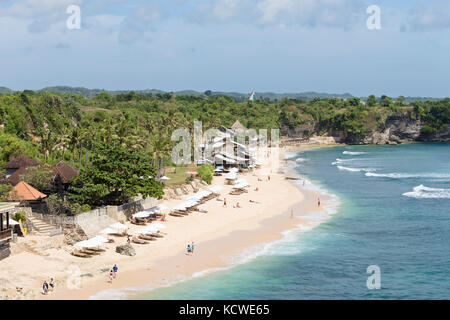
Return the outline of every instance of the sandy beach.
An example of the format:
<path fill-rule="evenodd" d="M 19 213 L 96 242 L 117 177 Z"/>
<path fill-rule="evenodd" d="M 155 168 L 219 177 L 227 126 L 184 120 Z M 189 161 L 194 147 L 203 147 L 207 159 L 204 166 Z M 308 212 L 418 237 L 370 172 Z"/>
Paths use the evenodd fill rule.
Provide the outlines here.
<path fill-rule="evenodd" d="M 106 253 L 89 259 L 75 257 L 69 254 L 70 246 L 48 250 L 48 256 L 41 256 L 28 252 L 15 254 L 1 262 L 0 279 L 9 279 L 9 286 L 21 287 L 27 299 L 67 299 L 118 298 L 98 293 L 113 289 L 122 291 L 126 288 L 151 288 L 190 278 L 194 273 L 230 266 L 243 251 L 248 248 L 281 239 L 283 231 L 296 228 L 300 225 L 313 227 L 318 223 L 304 218 L 307 215 L 326 207 L 326 196 L 302 188 L 298 181 L 288 180 L 286 176 L 293 177 L 292 173 L 285 174 L 275 169 L 268 160 L 260 170 L 242 175 L 250 184 L 249 192 L 237 196 L 228 194 L 232 186 L 224 185 L 224 177 L 214 177 L 213 184 L 223 186 L 218 199 L 227 199 L 227 206 L 215 199 L 199 206 L 208 213 L 195 212 L 185 217 L 177 217 L 167 216 L 166 227 L 163 231 L 166 235 L 162 238 L 145 245 L 133 244 L 137 255 L 132 257 L 120 255 L 115 252 L 115 246 L 126 243 L 126 237 L 115 237 L 115 243 L 105 245 Z M 42 282 L 54 277 L 56 289 L 48 295 L 41 294 Z M 120 270 L 112 283 L 108 283 L 108 272 L 115 263 Z M 186 252 L 186 245 L 195 242 L 195 252 L 189 256 Z M 162 202 L 170 208 L 183 201 L 182 200 L 172 200 Z M 129 224 L 129 233 L 133 234 L 141 227 Z M 317 206 L 318 195 L 322 201 L 322 207 Z M 238 201 L 242 208 L 234 208 Z M 10 289 L 11 298 L 15 290 Z"/>

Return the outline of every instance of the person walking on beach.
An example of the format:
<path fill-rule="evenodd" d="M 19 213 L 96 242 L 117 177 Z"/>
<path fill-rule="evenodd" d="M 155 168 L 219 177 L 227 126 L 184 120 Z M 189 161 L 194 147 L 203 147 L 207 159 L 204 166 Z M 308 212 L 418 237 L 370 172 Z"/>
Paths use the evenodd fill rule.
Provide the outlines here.
<path fill-rule="evenodd" d="M 191 247 L 189 244 L 187 247 L 187 254 L 190 255 L 192 251 Z"/>
<path fill-rule="evenodd" d="M 114 274 L 114 278 L 116 278 L 116 275 L 118 271 L 118 269 L 117 265 L 114 265 L 113 270 Z"/>
<path fill-rule="evenodd" d="M 47 282 L 45 281 L 44 280 L 43 287 L 43 291 L 44 295 L 47 295 L 48 294 L 49 286 Z"/>
<path fill-rule="evenodd" d="M 55 286 L 53 278 L 52 277 L 49 284 L 50 286 L 50 291 L 54 292 L 52 291 L 54 291 L 54 286 Z"/>
<path fill-rule="evenodd" d="M 318 207 L 320 207 L 321 201 L 320 203 L 320 198 L 318 196 Z"/>
<path fill-rule="evenodd" d="M 111 268 L 109 275 L 109 283 L 112 283 L 114 277 L 114 273 L 112 269 Z"/>
<path fill-rule="evenodd" d="M 127 235 L 127 243 L 130 244 L 131 242 L 131 236 L 129 235 Z"/>
<path fill-rule="evenodd" d="M 223 207 L 227 207 L 226 197 L 225 199 L 224 197 L 223 203 Z"/>

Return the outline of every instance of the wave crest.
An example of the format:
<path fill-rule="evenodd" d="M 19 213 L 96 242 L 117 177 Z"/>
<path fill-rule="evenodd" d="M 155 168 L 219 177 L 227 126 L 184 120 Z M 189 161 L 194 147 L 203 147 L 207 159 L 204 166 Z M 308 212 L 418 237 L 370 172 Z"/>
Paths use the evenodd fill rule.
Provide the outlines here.
<path fill-rule="evenodd" d="M 352 155 L 359 155 L 366 154 L 366 152 L 357 152 L 347 151 L 343 151 L 343 154 Z"/>
<path fill-rule="evenodd" d="M 397 173 L 377 173 L 367 172 L 365 175 L 369 177 L 381 177 L 394 179 L 398 179 L 419 178 L 427 178 L 442 179 L 446 179 L 450 178 L 450 174 L 428 173 L 419 174 Z"/>
<path fill-rule="evenodd" d="M 354 168 L 341 166 L 337 165 L 337 168 L 340 170 L 348 171 L 353 172 L 366 172 L 366 175 L 371 172 L 375 170 L 376 169 L 366 168 Z"/>
<path fill-rule="evenodd" d="M 423 185 L 420 185 L 413 188 L 413 191 L 409 192 L 403 193 L 403 196 L 414 198 L 431 199 L 450 199 L 450 189 L 437 188 L 433 188 L 427 187 Z"/>

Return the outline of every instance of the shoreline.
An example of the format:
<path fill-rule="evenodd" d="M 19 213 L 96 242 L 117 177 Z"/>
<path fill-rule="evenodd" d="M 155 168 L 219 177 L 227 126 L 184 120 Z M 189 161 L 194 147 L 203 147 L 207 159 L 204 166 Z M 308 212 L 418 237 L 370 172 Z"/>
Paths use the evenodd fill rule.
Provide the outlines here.
<path fill-rule="evenodd" d="M 222 202 L 212 200 L 202 205 L 201 209 L 207 209 L 208 213 L 194 213 L 182 218 L 171 217 L 167 219 L 167 236 L 144 246 L 133 244 L 137 255 L 132 257 L 118 255 L 114 251 L 115 246 L 127 240 L 119 237 L 116 243 L 108 247 L 104 255 L 86 259 L 73 257 L 63 250 L 51 249 L 50 258 L 33 256 L 29 252 L 20 257 L 9 257 L 40 267 L 24 269 L 37 274 L 40 279 L 54 277 L 56 284 L 56 291 L 46 296 L 37 293 L 34 298 L 41 300 L 75 300 L 95 298 L 110 299 L 115 297 L 126 298 L 139 297 L 139 294 L 161 286 L 165 286 L 190 279 L 199 275 L 231 267 L 244 262 L 234 261 L 248 250 L 257 246 L 266 246 L 283 239 L 285 231 L 303 228 L 311 229 L 323 221 L 308 216 L 327 209 L 329 196 L 316 190 L 303 189 L 294 181 L 286 180 L 289 169 L 283 165 L 285 172 L 272 173 L 268 163 L 264 164 L 257 174 L 247 174 L 241 176 L 248 180 L 251 186 L 248 193 L 237 196 L 227 195 L 231 187 L 226 185 L 219 198 L 227 197 L 228 208 L 222 208 Z M 70 289 L 66 286 L 74 275 L 73 266 L 75 266 L 77 276 L 81 276 L 81 289 Z M 120 269 L 112 284 L 107 282 L 107 272 L 100 271 L 111 268 L 116 263 Z M 196 242 L 196 249 L 193 255 L 186 255 L 185 246 L 192 241 Z M 291 148 L 282 148 L 280 154 L 283 163 L 285 151 L 294 152 Z M 223 185 L 223 177 L 215 177 L 214 185 Z M 233 201 L 240 201 L 242 208 L 232 208 Z M 318 209 L 316 201 L 318 194 L 322 201 L 322 206 Z M 314 146 L 306 145 L 294 151 L 309 149 Z M 264 179 L 270 173 L 271 181 Z M 35 277 L 34 288 L 39 283 Z M 252 199 L 260 203 L 248 203 Z M 291 210 L 294 210 L 294 218 L 291 218 Z M 254 191 L 255 185 L 259 188 L 258 192 Z M 265 177 L 262 181 L 258 177 Z"/>

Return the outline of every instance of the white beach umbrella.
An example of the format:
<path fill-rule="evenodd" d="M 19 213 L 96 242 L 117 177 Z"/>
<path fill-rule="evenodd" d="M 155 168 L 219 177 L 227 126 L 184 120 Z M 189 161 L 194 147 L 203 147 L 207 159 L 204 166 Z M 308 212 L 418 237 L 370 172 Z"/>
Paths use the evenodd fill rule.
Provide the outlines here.
<path fill-rule="evenodd" d="M 185 207 L 183 202 L 182 204 L 179 204 L 173 207 L 173 210 L 178 210 L 185 211 L 186 209 L 186 205 Z"/>
<path fill-rule="evenodd" d="M 208 189 L 208 190 L 214 193 L 215 193 L 222 190 L 224 188 L 221 186 L 215 185 L 217 186 L 213 186 L 209 188 Z"/>
<path fill-rule="evenodd" d="M 92 241 L 92 239 L 88 240 L 86 240 L 76 243 L 75 246 L 81 248 L 95 248 L 100 246 L 100 243 L 97 241 Z"/>
<path fill-rule="evenodd" d="M 109 226 L 110 228 L 118 230 L 127 230 L 128 228 L 129 227 L 119 222 L 118 222 L 116 223 L 115 223 Z"/>
<path fill-rule="evenodd" d="M 159 223 L 153 223 L 149 226 L 151 227 L 151 226 L 155 227 L 159 229 L 164 229 L 168 227 L 163 224 Z"/>
<path fill-rule="evenodd" d="M 9 224 L 10 226 L 19 225 L 19 222 L 16 221 L 10 218 L 9 219 Z M 6 220 L 4 220 L 3 223 L 4 226 L 6 226 Z"/>
<path fill-rule="evenodd" d="M 232 172 L 228 173 L 225 177 L 225 179 L 230 180 L 234 180 L 238 177 L 237 176 L 235 172 Z"/>
<path fill-rule="evenodd" d="M 164 176 L 159 179 L 161 180 L 170 180 L 172 179 L 166 176 Z"/>
<path fill-rule="evenodd" d="M 99 233 L 102 234 L 113 234 L 117 233 L 117 230 L 115 230 L 111 228 L 107 227 L 109 228 L 106 228 L 100 231 Z"/>
<path fill-rule="evenodd" d="M 185 201 L 183 204 L 184 207 L 189 208 L 194 206 L 198 204 L 196 201 L 188 200 L 190 201 Z"/>
<path fill-rule="evenodd" d="M 101 244 L 103 243 L 107 243 L 108 241 L 109 240 L 104 237 L 99 235 L 95 237 L 90 239 L 91 240 L 94 242 L 97 242 Z"/>
<path fill-rule="evenodd" d="M 163 204 L 160 204 L 156 206 L 160 211 L 167 210 L 170 208 L 168 207 L 167 206 Z"/>
<path fill-rule="evenodd" d="M 198 202 L 200 201 L 202 197 L 201 197 L 197 195 L 193 195 L 185 199 L 187 201 L 193 201 Z"/>
<path fill-rule="evenodd" d="M 240 189 L 244 188 L 248 186 L 248 183 L 239 183 L 241 184 L 234 185 L 233 188 L 236 189 Z"/>
<path fill-rule="evenodd" d="M 149 225 L 147 229 L 146 227 L 146 231 L 150 233 L 152 233 L 160 231 L 160 229 L 164 229 L 156 225 L 150 225 L 150 227 Z M 163 227 L 165 227 L 164 225 Z"/>
<path fill-rule="evenodd" d="M 148 217 L 151 213 L 152 212 L 145 211 L 141 211 L 139 212 L 138 212 L 132 215 L 135 218 L 144 218 Z"/>
<path fill-rule="evenodd" d="M 239 180 L 238 178 L 235 182 L 236 184 L 240 184 L 243 183 L 248 184 L 248 181 L 246 179 L 240 178 Z"/>

